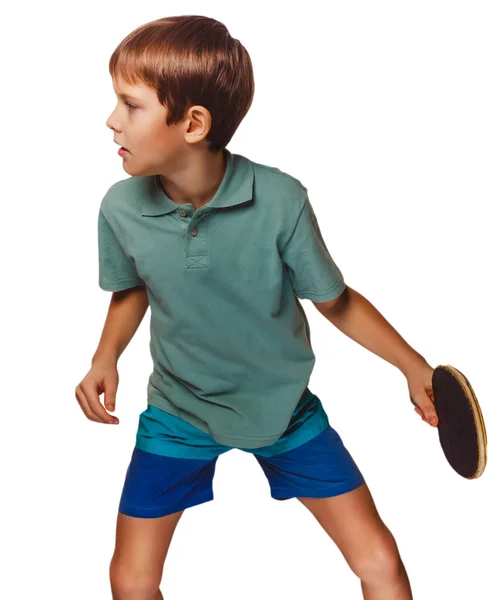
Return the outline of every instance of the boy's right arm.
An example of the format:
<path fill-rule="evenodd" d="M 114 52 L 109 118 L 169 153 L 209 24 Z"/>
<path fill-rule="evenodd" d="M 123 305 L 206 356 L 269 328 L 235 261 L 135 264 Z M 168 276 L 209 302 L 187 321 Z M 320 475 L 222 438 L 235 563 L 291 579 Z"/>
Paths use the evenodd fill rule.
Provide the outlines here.
<path fill-rule="evenodd" d="M 139 326 L 149 305 L 148 298 L 145 285 L 116 292 L 113 292 L 108 312 L 99 343 L 92 359 L 92 365 L 88 373 L 78 385 L 75 391 L 77 400 L 88 419 L 98 422 L 109 423 L 118 423 L 118 419 L 107 413 L 99 400 L 99 395 L 105 391 L 104 403 L 107 410 L 115 410 L 115 399 L 118 383 L 117 363 L 120 356 L 132 338 Z"/>
<path fill-rule="evenodd" d="M 109 309 L 98 346 L 92 359 L 92 365 L 97 361 L 112 362 L 116 364 L 120 356 L 136 332 L 145 314 L 149 304 L 145 286 L 140 286 L 112 293 Z"/>

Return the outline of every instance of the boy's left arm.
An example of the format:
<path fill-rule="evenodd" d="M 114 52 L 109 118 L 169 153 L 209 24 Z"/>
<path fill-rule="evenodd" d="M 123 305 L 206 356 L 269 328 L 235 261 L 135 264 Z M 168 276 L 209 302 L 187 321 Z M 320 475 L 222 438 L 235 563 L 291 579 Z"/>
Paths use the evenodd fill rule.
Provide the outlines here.
<path fill-rule="evenodd" d="M 438 419 L 432 399 L 432 379 L 433 369 L 421 355 L 411 347 L 368 300 L 356 291 L 347 286 L 340 296 L 328 302 L 313 302 L 316 308 L 337 328 L 353 340 L 398 368 L 406 376 L 410 396 L 418 405 L 415 410 L 427 422 L 437 427 Z"/>

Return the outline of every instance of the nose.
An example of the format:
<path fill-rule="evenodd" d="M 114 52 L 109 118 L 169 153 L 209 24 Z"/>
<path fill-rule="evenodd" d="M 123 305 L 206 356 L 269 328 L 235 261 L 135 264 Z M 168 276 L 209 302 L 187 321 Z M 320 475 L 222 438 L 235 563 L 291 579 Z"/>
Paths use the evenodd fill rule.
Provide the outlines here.
<path fill-rule="evenodd" d="M 114 121 L 114 117 L 115 109 L 110 115 L 107 120 L 106 122 L 106 126 L 112 130 L 119 130 L 118 123 Z"/>
<path fill-rule="evenodd" d="M 114 127 L 112 123 L 113 122 L 112 118 L 113 112 L 112 115 L 110 115 L 106 122 L 106 126 L 112 130 L 114 129 Z"/>

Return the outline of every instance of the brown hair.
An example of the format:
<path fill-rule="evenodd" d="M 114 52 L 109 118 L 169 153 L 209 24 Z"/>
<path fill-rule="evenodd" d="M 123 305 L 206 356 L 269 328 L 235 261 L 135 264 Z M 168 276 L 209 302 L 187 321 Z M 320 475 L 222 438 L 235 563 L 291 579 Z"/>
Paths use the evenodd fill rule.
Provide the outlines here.
<path fill-rule="evenodd" d="M 128 85 L 144 84 L 156 91 L 159 102 L 168 109 L 166 124 L 170 125 L 179 122 L 185 115 L 190 106 L 200 105 L 209 110 L 212 118 L 211 127 L 206 137 L 209 142 L 208 150 L 214 152 L 225 148 L 252 104 L 254 93 L 254 77 L 250 56 L 239 40 L 232 37 L 224 24 L 212 18 L 196 15 L 186 15 L 161 18 L 141 25 L 122 40 L 112 54 L 109 64 L 110 73 L 113 79 L 118 73 Z"/>

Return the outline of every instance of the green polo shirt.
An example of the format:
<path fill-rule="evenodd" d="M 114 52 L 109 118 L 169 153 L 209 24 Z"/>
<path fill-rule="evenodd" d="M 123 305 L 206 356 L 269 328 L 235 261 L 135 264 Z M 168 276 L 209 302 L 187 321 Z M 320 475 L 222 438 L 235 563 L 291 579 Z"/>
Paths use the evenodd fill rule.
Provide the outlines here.
<path fill-rule="evenodd" d="M 315 362 L 307 319 L 299 298 L 323 302 L 337 297 L 346 287 L 342 274 L 330 255 L 322 236 L 305 188 L 299 180 L 276 168 L 256 163 L 241 155 L 230 153 L 226 148 L 227 167 L 222 181 L 211 201 L 196 211 L 191 203 L 179 204 L 171 200 L 163 190 L 159 176 L 133 176 L 112 185 L 102 200 L 98 219 L 99 285 L 103 290 L 116 291 L 145 284 L 150 306 L 150 349 L 153 365 L 147 388 L 147 403 L 180 418 L 208 434 L 219 443 L 241 448 L 258 448 L 273 444 L 282 436 L 309 381 Z"/>

